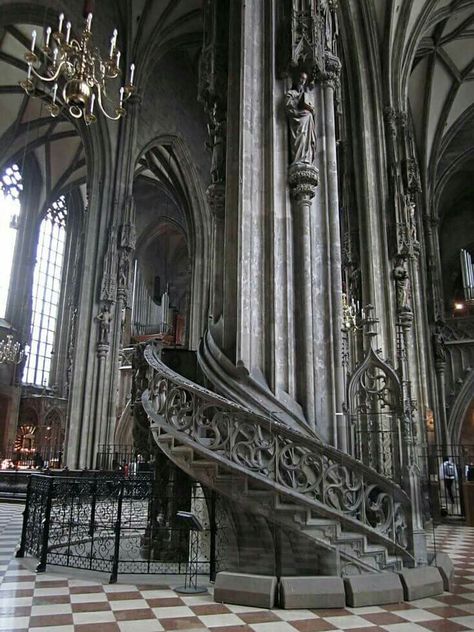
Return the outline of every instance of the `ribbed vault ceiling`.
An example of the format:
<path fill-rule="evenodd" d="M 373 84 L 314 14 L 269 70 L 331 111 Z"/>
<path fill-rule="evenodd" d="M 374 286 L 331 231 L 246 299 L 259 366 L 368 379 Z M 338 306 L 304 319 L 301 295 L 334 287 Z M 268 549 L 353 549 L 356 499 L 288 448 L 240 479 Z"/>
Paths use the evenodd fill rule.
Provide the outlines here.
<path fill-rule="evenodd" d="M 371 0 L 371 6 L 378 28 L 379 44 L 393 102 L 404 108 L 408 108 L 413 123 L 420 166 L 425 183 L 432 192 L 447 170 L 456 167 L 456 162 L 463 162 L 473 147 L 474 69 L 474 1 L 466 0 Z"/>

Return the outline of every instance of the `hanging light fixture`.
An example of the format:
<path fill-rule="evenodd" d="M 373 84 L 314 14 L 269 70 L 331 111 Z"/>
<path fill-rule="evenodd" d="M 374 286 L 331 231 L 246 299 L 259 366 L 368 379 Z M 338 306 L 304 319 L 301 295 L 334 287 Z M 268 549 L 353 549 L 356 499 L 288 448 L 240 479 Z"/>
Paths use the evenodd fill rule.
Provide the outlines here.
<path fill-rule="evenodd" d="M 25 353 L 21 346 L 20 342 L 13 342 L 13 338 L 11 335 L 7 335 L 5 340 L 0 341 L 0 364 L 13 364 L 17 365 L 24 359 Z"/>
<path fill-rule="evenodd" d="M 94 43 L 91 29 L 93 14 L 88 12 L 82 32 L 78 39 L 71 36 L 71 22 L 64 23 L 64 14 L 60 13 L 58 28 L 53 31 L 51 27 L 47 27 L 41 52 L 37 53 L 37 33 L 34 29 L 32 33 L 31 49 L 25 55 L 25 59 L 28 64 L 27 78 L 19 83 L 28 95 L 35 96 L 36 80 L 51 86 L 49 97 L 48 110 L 53 117 L 57 117 L 61 111 L 60 95 L 71 116 L 78 119 L 83 117 L 87 126 L 96 120 L 95 111 L 99 111 L 110 120 L 119 120 L 126 112 L 124 104 L 135 91 L 134 81 L 135 65 L 131 64 L 128 80 L 118 91 L 118 103 L 110 113 L 106 108 L 106 103 L 111 103 L 108 93 L 109 82 L 121 77 L 120 61 L 121 53 L 117 46 L 117 29 L 113 31 L 108 58 L 102 58 Z"/>

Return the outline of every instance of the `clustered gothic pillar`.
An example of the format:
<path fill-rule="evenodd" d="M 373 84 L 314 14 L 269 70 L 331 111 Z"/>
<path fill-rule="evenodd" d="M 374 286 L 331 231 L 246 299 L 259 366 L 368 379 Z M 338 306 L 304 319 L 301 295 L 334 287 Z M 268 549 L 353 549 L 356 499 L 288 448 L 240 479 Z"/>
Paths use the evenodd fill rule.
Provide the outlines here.
<path fill-rule="evenodd" d="M 211 321 L 220 325 L 209 332 L 200 353 L 201 366 L 219 390 L 259 412 L 271 413 L 290 425 L 315 433 L 343 448 L 346 444 L 344 423 L 337 431 L 336 412 L 341 412 L 343 399 L 341 331 L 342 317 L 341 252 L 340 239 L 334 89 L 341 66 L 334 49 L 337 37 L 336 2 L 318 5 L 308 0 L 306 10 L 295 3 L 288 16 L 276 0 L 263 3 L 255 1 L 230 4 L 230 20 L 226 125 L 220 109 L 223 103 L 222 90 L 222 60 L 216 64 L 216 39 L 204 34 L 204 76 L 200 78 L 202 99 L 206 105 L 213 155 L 208 200 L 214 216 L 214 269 L 210 311 Z M 285 31 L 292 41 L 283 69 L 278 68 L 279 31 Z M 215 1 L 207 0 L 205 23 L 215 35 Z M 218 166 L 225 146 L 225 177 Z M 309 32 L 311 43 L 300 34 Z M 225 128 L 225 145 L 219 135 Z M 290 87 L 289 74 L 295 80 Z"/>
<path fill-rule="evenodd" d="M 295 321 L 296 355 L 298 359 L 298 370 L 299 374 L 297 393 L 298 401 L 303 405 L 307 420 L 314 420 L 316 416 L 316 388 L 314 370 L 315 358 L 314 354 L 312 258 L 311 219 L 311 202 L 314 197 L 318 183 L 318 169 L 311 164 L 295 163 L 289 167 L 288 178 L 291 191 L 293 216 L 294 236 L 294 257 L 295 312 L 296 316 Z"/>

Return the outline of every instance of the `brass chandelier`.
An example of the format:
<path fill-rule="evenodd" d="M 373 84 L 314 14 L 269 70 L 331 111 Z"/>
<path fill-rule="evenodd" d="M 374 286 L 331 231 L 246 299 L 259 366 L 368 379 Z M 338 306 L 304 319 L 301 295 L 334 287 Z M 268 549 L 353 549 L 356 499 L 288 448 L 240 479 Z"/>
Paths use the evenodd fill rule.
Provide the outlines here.
<path fill-rule="evenodd" d="M 121 53 L 117 46 L 117 29 L 113 31 L 108 58 L 102 58 L 98 50 L 94 45 L 91 28 L 93 13 L 88 13 L 81 35 L 78 39 L 71 37 L 71 22 L 67 21 L 64 26 L 64 14 L 60 13 L 57 30 L 53 31 L 51 27 L 47 27 L 43 44 L 38 55 L 36 43 L 37 33 L 34 29 L 32 33 L 31 50 L 24 54 L 28 69 L 27 78 L 19 83 L 29 96 L 37 96 L 35 84 L 37 80 L 51 86 L 49 97 L 48 110 L 53 117 L 57 117 L 62 110 L 60 95 L 71 116 L 77 119 L 83 117 L 87 126 L 96 121 L 95 111 L 100 110 L 109 120 L 119 120 L 126 112 L 124 104 L 135 91 L 134 81 L 135 65 L 131 64 L 127 83 L 120 87 L 118 95 L 118 103 L 111 112 L 106 110 L 106 103 L 111 103 L 108 93 L 108 85 L 110 81 L 121 77 L 120 60 Z"/>
<path fill-rule="evenodd" d="M 25 353 L 21 346 L 20 342 L 13 342 L 13 336 L 7 334 L 6 339 L 0 341 L 0 364 L 18 364 L 22 361 L 25 356 Z"/>

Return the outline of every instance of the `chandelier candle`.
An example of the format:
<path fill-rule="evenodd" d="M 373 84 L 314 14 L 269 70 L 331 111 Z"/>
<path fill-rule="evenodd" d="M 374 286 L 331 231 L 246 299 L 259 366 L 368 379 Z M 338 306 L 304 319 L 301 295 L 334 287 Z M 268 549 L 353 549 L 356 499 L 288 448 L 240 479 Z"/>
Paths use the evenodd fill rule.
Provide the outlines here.
<path fill-rule="evenodd" d="M 110 120 L 119 120 L 126 112 L 124 104 L 135 91 L 134 81 L 135 65 L 131 63 L 129 81 L 121 86 L 118 91 L 118 104 L 108 96 L 112 93 L 108 82 L 122 77 L 122 72 L 120 68 L 121 52 L 117 47 L 118 30 L 114 28 L 110 44 L 109 58 L 103 58 L 93 43 L 92 26 L 93 13 L 88 11 L 85 18 L 83 29 L 78 37 L 74 37 L 71 22 L 66 21 L 64 34 L 63 29 L 65 17 L 62 12 L 59 16 L 58 30 L 54 31 L 48 26 L 45 31 L 44 43 L 37 54 L 37 30 L 32 31 L 31 49 L 24 55 L 28 66 L 27 78 L 19 83 L 27 94 L 49 100 L 47 108 L 53 117 L 58 117 L 63 107 L 67 108 L 69 115 L 77 119 L 83 118 L 87 126 L 96 121 L 94 107 Z M 48 84 L 53 84 L 53 90 L 45 89 Z M 39 73 L 44 66 L 44 74 Z"/>

